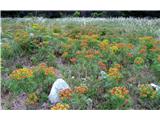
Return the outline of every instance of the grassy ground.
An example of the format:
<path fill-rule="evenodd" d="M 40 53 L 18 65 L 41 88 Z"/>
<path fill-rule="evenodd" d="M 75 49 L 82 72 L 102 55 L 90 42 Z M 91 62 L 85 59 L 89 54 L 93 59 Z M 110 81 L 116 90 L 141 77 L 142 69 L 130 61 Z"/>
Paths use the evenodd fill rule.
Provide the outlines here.
<path fill-rule="evenodd" d="M 146 19 L 124 18 L 110 18 L 106 19 L 86 18 L 66 18 L 56 19 L 34 18 L 18 18 L 14 19 L 6 18 L 2 18 L 1 51 L 1 72 L 2 76 L 1 85 L 2 109 L 160 109 L 160 92 L 153 89 L 150 85 L 151 82 L 160 86 L 160 19 Z M 68 83 L 71 88 L 71 90 L 62 91 L 60 104 L 54 106 L 50 104 L 47 97 L 52 85 L 56 78 L 63 78 Z M 102 70 L 105 75 L 101 76 Z"/>

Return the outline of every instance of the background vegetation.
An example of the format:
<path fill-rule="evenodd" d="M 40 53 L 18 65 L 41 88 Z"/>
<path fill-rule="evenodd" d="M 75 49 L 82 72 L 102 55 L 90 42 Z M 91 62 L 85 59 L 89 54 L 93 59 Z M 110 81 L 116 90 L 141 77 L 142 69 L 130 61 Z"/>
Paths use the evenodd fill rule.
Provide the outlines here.
<path fill-rule="evenodd" d="M 54 18 L 71 17 L 101 17 L 105 18 L 112 17 L 138 17 L 142 18 L 146 17 L 151 18 L 159 18 L 160 16 L 160 12 L 158 11 L 2 11 L 1 16 L 4 17 L 39 17 Z"/>

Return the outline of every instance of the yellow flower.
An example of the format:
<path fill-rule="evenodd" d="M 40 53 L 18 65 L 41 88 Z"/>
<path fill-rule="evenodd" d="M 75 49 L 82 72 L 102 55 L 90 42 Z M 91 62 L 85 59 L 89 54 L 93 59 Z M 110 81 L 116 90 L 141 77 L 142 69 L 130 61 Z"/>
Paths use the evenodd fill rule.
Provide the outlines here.
<path fill-rule="evenodd" d="M 67 110 L 71 107 L 67 104 L 57 103 L 56 105 L 51 107 L 51 110 Z"/>
<path fill-rule="evenodd" d="M 111 47 L 111 49 L 112 53 L 116 53 L 118 51 L 118 47 L 114 45 Z"/>
<path fill-rule="evenodd" d="M 10 78 L 16 80 L 20 80 L 25 78 L 29 78 L 33 76 L 33 71 L 31 69 L 25 68 L 20 68 L 22 69 L 18 69 L 14 71 L 10 74 Z"/>
<path fill-rule="evenodd" d="M 110 68 L 109 71 L 109 76 L 117 76 L 119 72 L 120 71 L 116 68 Z"/>
<path fill-rule="evenodd" d="M 10 44 L 8 43 L 3 43 L 2 45 L 2 49 L 9 55 L 13 55 L 14 51 Z"/>
<path fill-rule="evenodd" d="M 27 98 L 26 103 L 29 104 L 33 104 L 37 103 L 38 99 L 39 99 L 37 95 L 35 94 L 37 93 L 32 93 L 28 95 Z"/>
<path fill-rule="evenodd" d="M 29 38 L 29 33 L 24 31 L 18 30 L 20 31 L 16 31 L 15 35 L 14 33 L 14 38 L 15 42 L 23 46 L 24 44 L 25 46 L 27 42 L 28 44 Z"/>
<path fill-rule="evenodd" d="M 8 44 L 10 43 L 3 43 L 2 46 L 2 48 L 6 49 L 10 49 L 12 47 Z"/>
<path fill-rule="evenodd" d="M 105 50 L 109 44 L 109 41 L 107 40 L 105 40 L 99 43 L 99 45 L 100 49 Z"/>
<path fill-rule="evenodd" d="M 92 34 L 94 35 L 91 35 L 91 39 L 96 40 L 100 37 L 96 34 Z"/>
<path fill-rule="evenodd" d="M 143 36 L 145 37 L 140 37 L 139 40 L 144 40 L 148 41 L 153 40 L 153 37 L 151 36 Z"/>
<path fill-rule="evenodd" d="M 157 90 L 156 92 L 149 84 L 143 84 L 139 86 L 140 96 L 141 98 L 152 99 L 156 98 L 157 94 Z"/>
<path fill-rule="evenodd" d="M 113 67 L 114 68 L 110 68 L 108 74 L 109 76 L 115 79 L 116 79 L 117 83 L 119 81 L 121 77 L 121 73 L 119 72 L 119 68 Z"/>
<path fill-rule="evenodd" d="M 39 25 L 37 24 L 33 24 L 32 27 L 34 29 L 38 29 L 39 27 Z"/>
<path fill-rule="evenodd" d="M 113 66 L 119 70 L 123 69 L 122 68 L 122 65 L 120 64 L 116 64 Z"/>
<path fill-rule="evenodd" d="M 122 99 L 126 97 L 127 96 L 129 92 L 127 88 L 125 87 L 115 87 L 111 89 L 111 94 L 118 97 Z"/>

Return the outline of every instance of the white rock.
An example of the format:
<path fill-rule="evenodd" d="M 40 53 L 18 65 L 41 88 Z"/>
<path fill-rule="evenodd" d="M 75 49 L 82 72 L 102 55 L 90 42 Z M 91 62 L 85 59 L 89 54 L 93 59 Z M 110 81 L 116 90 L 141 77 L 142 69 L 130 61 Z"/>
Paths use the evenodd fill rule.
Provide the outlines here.
<path fill-rule="evenodd" d="M 32 33 L 29 34 L 31 38 L 32 37 L 35 35 Z"/>
<path fill-rule="evenodd" d="M 68 84 L 62 79 L 58 79 L 53 83 L 49 96 L 48 97 L 50 102 L 53 104 L 58 103 L 56 102 L 60 102 L 59 93 L 60 91 L 66 89 L 70 88 Z"/>
<path fill-rule="evenodd" d="M 104 71 L 100 71 L 100 79 L 104 79 L 107 78 L 107 73 Z"/>
<path fill-rule="evenodd" d="M 149 84 L 157 90 L 155 91 L 159 91 L 160 90 L 160 86 L 156 85 L 153 83 Z"/>
<path fill-rule="evenodd" d="M 74 79 L 76 77 L 73 76 L 70 78 Z"/>

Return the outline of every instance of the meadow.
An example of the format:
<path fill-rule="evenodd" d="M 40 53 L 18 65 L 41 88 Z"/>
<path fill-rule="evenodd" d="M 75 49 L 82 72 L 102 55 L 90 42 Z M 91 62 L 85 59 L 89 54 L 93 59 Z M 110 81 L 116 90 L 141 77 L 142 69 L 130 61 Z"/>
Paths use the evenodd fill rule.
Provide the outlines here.
<path fill-rule="evenodd" d="M 150 84 L 154 84 L 160 87 L 160 19 L 134 18 L 64 18 L 56 19 L 38 18 L 34 17 L 32 18 L 1 18 L 1 99 L 2 109 L 25 109 L 66 110 L 133 110 L 160 109 L 160 88 L 155 88 Z M 48 97 L 50 91 L 53 84 L 57 78 L 63 78 L 71 88 L 61 91 L 59 95 L 61 100 L 58 104 L 53 105 L 49 102 Z"/>

